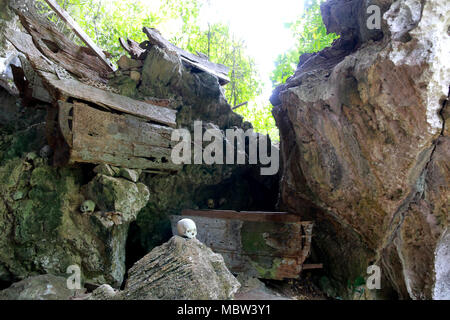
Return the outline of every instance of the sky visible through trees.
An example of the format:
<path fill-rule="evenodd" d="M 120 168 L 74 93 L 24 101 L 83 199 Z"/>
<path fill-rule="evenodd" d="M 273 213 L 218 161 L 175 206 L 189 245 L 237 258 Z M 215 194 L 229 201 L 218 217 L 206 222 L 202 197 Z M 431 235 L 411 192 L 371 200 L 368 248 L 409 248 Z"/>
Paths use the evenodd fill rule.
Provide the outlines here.
<path fill-rule="evenodd" d="M 139 42 L 146 40 L 142 27 L 156 27 L 165 37 L 178 46 L 194 53 L 198 51 L 208 55 L 211 61 L 227 65 L 230 69 L 231 82 L 225 87 L 227 99 L 233 107 L 248 101 L 248 104 L 235 110 L 251 122 L 257 131 L 271 136 L 272 140 L 278 141 L 278 131 L 271 113 L 270 94 L 275 86 L 285 82 L 287 78 L 293 74 L 299 59 L 299 54 L 318 51 L 331 44 L 336 35 L 327 35 L 321 18 L 319 5 L 322 0 L 171 0 L 58 0 L 59 4 L 64 7 L 101 48 L 112 53 L 114 62 L 125 53 L 118 42 L 119 37 L 130 38 Z"/>

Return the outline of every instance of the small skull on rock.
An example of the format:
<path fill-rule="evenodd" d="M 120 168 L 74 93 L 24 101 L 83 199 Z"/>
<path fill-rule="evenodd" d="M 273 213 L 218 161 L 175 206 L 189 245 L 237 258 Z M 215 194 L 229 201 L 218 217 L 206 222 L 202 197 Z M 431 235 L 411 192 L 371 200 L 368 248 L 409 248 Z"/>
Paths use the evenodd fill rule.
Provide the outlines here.
<path fill-rule="evenodd" d="M 178 235 L 186 238 L 191 239 L 195 238 L 197 234 L 197 228 L 195 223 L 193 220 L 185 218 L 179 221 L 178 220 L 177 227 Z"/>
<path fill-rule="evenodd" d="M 82 203 L 80 207 L 80 211 L 83 213 L 93 213 L 95 209 L 96 205 L 92 200 L 87 200 Z"/>

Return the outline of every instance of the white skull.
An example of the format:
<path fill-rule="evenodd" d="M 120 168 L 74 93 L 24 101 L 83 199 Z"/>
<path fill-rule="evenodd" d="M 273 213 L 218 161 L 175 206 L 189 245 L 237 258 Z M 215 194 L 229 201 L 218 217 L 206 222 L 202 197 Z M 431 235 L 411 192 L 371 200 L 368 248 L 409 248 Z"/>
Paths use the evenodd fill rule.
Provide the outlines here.
<path fill-rule="evenodd" d="M 84 201 L 80 207 L 80 211 L 83 213 L 90 213 L 94 212 L 96 205 L 92 200 L 86 200 L 88 201 Z"/>
<path fill-rule="evenodd" d="M 197 228 L 195 223 L 193 220 L 185 218 L 179 221 L 178 220 L 177 227 L 178 235 L 181 236 L 191 239 L 196 237 L 197 233 Z"/>

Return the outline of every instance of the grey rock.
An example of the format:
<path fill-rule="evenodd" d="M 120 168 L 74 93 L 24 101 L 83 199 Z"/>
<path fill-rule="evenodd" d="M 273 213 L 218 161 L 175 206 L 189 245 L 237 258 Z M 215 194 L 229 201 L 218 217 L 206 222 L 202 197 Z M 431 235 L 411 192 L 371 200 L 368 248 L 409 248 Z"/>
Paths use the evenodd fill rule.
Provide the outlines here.
<path fill-rule="evenodd" d="M 450 300 L 450 240 L 450 230 L 447 229 L 441 238 L 438 244 L 436 251 L 435 267 L 436 273 L 436 281 L 433 292 L 433 300 Z"/>
<path fill-rule="evenodd" d="M 90 213 L 94 212 L 96 205 L 94 204 L 96 203 L 91 200 L 87 200 L 83 202 L 80 207 L 80 211 L 84 213 Z"/>
<path fill-rule="evenodd" d="M 116 175 L 115 171 L 112 169 L 110 165 L 106 164 L 101 164 L 97 166 L 96 166 L 93 171 L 96 173 L 101 174 L 108 176 L 112 176 L 112 177 Z"/>
<path fill-rule="evenodd" d="M 92 292 L 92 294 L 87 298 L 90 300 L 111 300 L 115 298 L 118 292 L 118 291 L 113 288 L 109 285 L 107 284 L 103 284 Z"/>
<path fill-rule="evenodd" d="M 418 24 L 421 18 L 422 12 L 422 4 L 420 0 L 403 0 L 394 2 L 390 8 L 382 17 L 387 21 L 393 40 L 402 41 L 408 41 L 408 32 L 415 28 Z"/>
<path fill-rule="evenodd" d="M 145 300 L 150 299 L 193 300 L 231 299 L 239 288 L 240 284 L 227 268 L 221 255 L 215 253 L 205 245 L 196 239 L 186 239 L 175 235 L 167 243 L 155 248 L 148 254 L 136 263 L 129 271 L 129 277 L 126 283 L 124 291 L 120 293 L 121 298 L 126 300 L 133 299 Z"/>
<path fill-rule="evenodd" d="M 84 289 L 76 290 L 71 290 L 67 288 L 67 279 L 63 277 L 48 274 L 46 275 L 40 275 L 27 278 L 19 282 L 13 284 L 7 289 L 0 291 L 0 300 L 68 300 L 84 292 Z"/>

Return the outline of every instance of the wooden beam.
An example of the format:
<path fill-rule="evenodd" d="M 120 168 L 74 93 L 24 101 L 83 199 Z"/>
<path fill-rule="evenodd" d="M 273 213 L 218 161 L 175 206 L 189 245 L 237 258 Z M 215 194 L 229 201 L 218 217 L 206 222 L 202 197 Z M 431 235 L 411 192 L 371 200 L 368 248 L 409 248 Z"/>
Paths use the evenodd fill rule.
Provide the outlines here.
<path fill-rule="evenodd" d="M 115 71 L 115 68 L 111 62 L 107 58 L 103 52 L 91 39 L 82 29 L 78 24 L 64 9 L 60 7 L 56 0 L 44 0 L 55 12 L 60 18 L 68 24 L 68 25 L 74 32 L 89 48 L 93 50 L 100 59 L 111 71 Z"/>
<path fill-rule="evenodd" d="M 70 162 L 105 163 L 115 166 L 137 169 L 147 169 L 171 171 L 177 171 L 183 167 L 171 162 L 171 134 L 173 129 L 149 123 L 142 119 L 98 110 L 84 104 L 76 102 L 72 104 L 59 102 L 63 127 L 71 119 L 73 125 L 70 134 L 65 134 L 65 138 L 71 147 Z M 70 119 L 70 108 L 73 107 L 73 117 Z M 67 130 L 61 129 L 63 133 Z"/>
<path fill-rule="evenodd" d="M 64 97 L 69 98 L 73 98 L 93 103 L 97 105 L 149 120 L 154 122 L 172 127 L 176 127 L 176 117 L 177 111 L 168 108 L 157 106 L 141 101 L 132 99 L 128 97 L 106 91 L 87 85 L 75 80 L 67 79 L 62 80 L 51 74 L 45 73 L 41 73 L 44 79 L 51 87 L 55 89 Z M 58 100 L 62 97 L 56 97 Z"/>
<path fill-rule="evenodd" d="M 302 268 L 303 270 L 316 269 L 321 269 L 323 268 L 323 264 L 321 263 L 319 264 L 303 264 L 303 268 Z"/>
<path fill-rule="evenodd" d="M 224 65 L 210 62 L 209 60 L 203 57 L 198 56 L 179 48 L 168 41 L 163 37 L 157 29 L 144 27 L 143 30 L 149 39 L 150 43 L 159 47 L 164 48 L 177 52 L 180 56 L 182 61 L 189 65 L 218 77 L 220 85 L 224 85 L 230 82 L 230 78 L 228 76 L 229 68 Z"/>
<path fill-rule="evenodd" d="M 246 211 L 220 210 L 195 210 L 187 209 L 182 211 L 182 216 L 195 216 L 212 218 L 225 219 L 239 220 L 243 221 L 266 222 L 300 222 L 308 224 L 311 223 L 306 221 L 302 222 L 301 218 L 299 216 L 285 212 L 268 212 L 252 211 L 250 212 Z"/>

